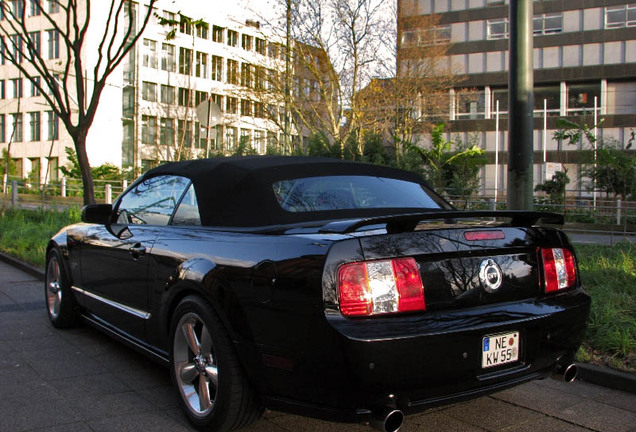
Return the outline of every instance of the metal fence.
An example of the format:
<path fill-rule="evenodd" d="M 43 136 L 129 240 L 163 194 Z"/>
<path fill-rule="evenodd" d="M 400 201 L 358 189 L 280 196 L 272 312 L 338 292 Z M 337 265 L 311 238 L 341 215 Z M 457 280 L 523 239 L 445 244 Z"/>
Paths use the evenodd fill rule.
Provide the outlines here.
<path fill-rule="evenodd" d="M 570 197 L 562 204 L 551 204 L 543 197 L 537 196 L 535 200 L 535 210 L 547 211 L 564 214 L 567 222 L 621 225 L 636 225 L 636 201 L 623 201 L 619 199 L 608 199 L 576 198 Z M 50 206 L 81 206 L 83 201 L 83 192 L 81 180 L 64 178 L 58 182 L 53 182 L 44 185 L 31 183 L 26 180 L 13 180 L 4 184 L 2 197 L 4 202 L 8 202 L 13 206 L 27 207 Z M 489 210 L 506 210 L 506 202 L 501 200 L 495 202 L 493 198 L 473 197 L 466 199 L 452 196 L 449 200 L 452 204 L 461 209 Z M 96 202 L 110 203 L 128 187 L 128 181 L 114 181 L 94 180 Z"/>

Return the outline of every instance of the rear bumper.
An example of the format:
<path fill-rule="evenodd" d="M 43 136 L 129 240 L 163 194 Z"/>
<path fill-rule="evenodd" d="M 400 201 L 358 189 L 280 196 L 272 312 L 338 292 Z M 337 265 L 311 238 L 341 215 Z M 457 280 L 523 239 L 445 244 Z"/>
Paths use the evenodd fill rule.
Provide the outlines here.
<path fill-rule="evenodd" d="M 559 295 L 525 301 L 454 311 L 443 311 L 406 317 L 352 320 L 335 313 L 327 313 L 327 319 L 335 334 L 334 338 L 339 350 L 330 350 L 331 357 L 320 359 L 319 351 L 308 353 L 315 361 L 322 361 L 320 368 L 308 361 L 306 370 L 300 365 L 296 373 L 321 394 L 319 401 L 302 396 L 303 402 L 282 397 L 271 398 L 270 406 L 316 417 L 340 421 L 366 421 L 374 410 L 388 406 L 410 413 L 490 393 L 549 375 L 557 363 L 563 364 L 571 362 L 583 338 L 590 307 L 590 298 L 582 289 L 576 289 Z M 481 346 L 483 336 L 517 330 L 521 337 L 519 361 L 485 370 L 481 365 Z M 313 374 L 315 378 L 310 380 L 306 374 Z"/>

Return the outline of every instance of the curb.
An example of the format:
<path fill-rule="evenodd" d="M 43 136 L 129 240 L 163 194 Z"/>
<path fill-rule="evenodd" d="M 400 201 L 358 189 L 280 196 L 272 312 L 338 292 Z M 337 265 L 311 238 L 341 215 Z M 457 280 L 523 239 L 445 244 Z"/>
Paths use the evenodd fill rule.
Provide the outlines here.
<path fill-rule="evenodd" d="M 636 394 L 636 374 L 618 371 L 607 367 L 582 363 L 576 363 L 578 370 L 577 380 L 629 393 Z"/>
<path fill-rule="evenodd" d="M 9 264 L 18 269 L 36 278 L 42 282 L 45 278 L 45 273 L 43 269 L 36 267 L 24 262 L 4 253 L 0 252 L 0 261 L 4 261 L 5 263 Z"/>
<path fill-rule="evenodd" d="M 620 391 L 636 394 L 636 374 L 628 373 L 614 370 L 608 367 L 599 366 L 595 365 L 576 362 L 578 369 L 577 380 Z M 0 261 L 3 261 L 17 268 L 42 281 L 45 279 L 45 272 L 41 269 L 23 262 L 4 253 L 0 252 Z"/>

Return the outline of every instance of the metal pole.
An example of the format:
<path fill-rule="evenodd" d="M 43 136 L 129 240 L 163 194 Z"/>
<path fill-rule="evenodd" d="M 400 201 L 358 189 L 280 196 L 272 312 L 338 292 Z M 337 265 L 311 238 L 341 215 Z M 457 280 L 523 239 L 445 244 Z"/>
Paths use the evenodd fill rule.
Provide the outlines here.
<path fill-rule="evenodd" d="M 543 130 L 543 135 L 542 139 L 543 143 L 543 181 L 547 181 L 547 166 L 547 98 L 542 101 L 544 102 Z"/>
<path fill-rule="evenodd" d="M 210 136 L 209 138 L 210 132 L 210 117 L 211 101 L 211 97 L 208 97 L 207 110 L 207 117 L 208 121 L 206 125 L 206 158 L 209 158 Z"/>
<path fill-rule="evenodd" d="M 495 129 L 496 133 L 495 140 L 495 191 L 494 196 L 495 208 L 496 210 L 496 204 L 498 196 L 499 178 L 499 154 L 498 156 L 499 148 L 499 99 L 496 102 L 496 109 L 495 114 L 496 122 Z"/>
<path fill-rule="evenodd" d="M 510 32 L 509 97 L 509 124 L 507 200 L 509 209 L 516 210 L 533 210 L 533 108 L 534 104 L 533 89 L 533 28 L 532 24 L 533 10 L 533 0 L 518 0 L 510 2 Z"/>
<path fill-rule="evenodd" d="M 594 127 L 593 131 L 594 139 L 594 172 L 597 173 L 597 125 L 598 121 L 597 110 L 597 98 L 595 95 L 594 100 Z M 593 194 L 593 207 L 596 211 L 597 201 L 597 190 L 596 177 L 593 183 L 594 187 Z"/>

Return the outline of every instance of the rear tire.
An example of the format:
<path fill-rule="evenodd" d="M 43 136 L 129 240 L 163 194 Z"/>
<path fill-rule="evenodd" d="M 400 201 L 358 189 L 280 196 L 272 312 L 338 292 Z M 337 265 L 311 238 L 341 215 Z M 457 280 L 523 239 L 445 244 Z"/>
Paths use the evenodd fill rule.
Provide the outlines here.
<path fill-rule="evenodd" d="M 45 279 L 45 296 L 48 316 L 53 326 L 57 328 L 69 328 L 75 326 L 78 321 L 77 305 L 73 294 L 71 288 L 70 280 L 66 273 L 61 254 L 57 249 L 53 249 L 48 252 Z"/>
<path fill-rule="evenodd" d="M 244 376 L 230 338 L 219 317 L 205 300 L 197 296 L 188 296 L 179 303 L 173 315 L 170 337 L 171 376 L 181 407 L 191 423 L 197 428 L 221 432 L 234 430 L 247 426 L 259 418 L 262 412 L 261 404 L 256 394 Z"/>

